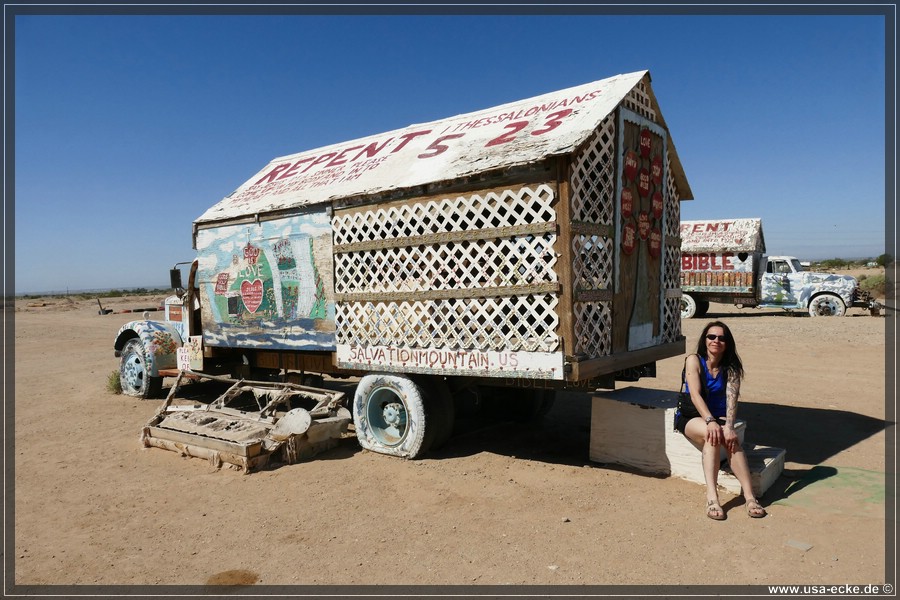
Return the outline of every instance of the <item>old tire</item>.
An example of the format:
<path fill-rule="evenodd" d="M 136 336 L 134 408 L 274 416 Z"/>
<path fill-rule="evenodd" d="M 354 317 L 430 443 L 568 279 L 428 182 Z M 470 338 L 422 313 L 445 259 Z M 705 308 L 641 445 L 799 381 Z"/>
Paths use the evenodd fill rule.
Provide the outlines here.
<path fill-rule="evenodd" d="M 681 309 L 681 319 L 689 319 L 694 317 L 697 313 L 698 306 L 693 297 L 688 294 L 683 293 L 681 299 L 680 307 Z"/>
<path fill-rule="evenodd" d="M 811 317 L 825 316 L 843 316 L 846 312 L 846 307 L 843 301 L 839 296 L 832 294 L 820 294 L 810 301 L 808 310 Z"/>
<path fill-rule="evenodd" d="M 147 371 L 148 363 L 144 346 L 139 338 L 133 338 L 127 342 L 122 350 L 119 369 L 119 376 L 122 392 L 127 395 L 144 399 L 156 397 L 161 393 L 163 377 L 150 377 Z"/>
<path fill-rule="evenodd" d="M 365 450 L 411 459 L 420 457 L 429 449 L 426 443 L 426 419 L 424 395 L 421 387 L 409 378 L 403 376 L 378 374 L 364 376 L 357 386 L 353 403 L 353 421 L 359 443 Z"/>

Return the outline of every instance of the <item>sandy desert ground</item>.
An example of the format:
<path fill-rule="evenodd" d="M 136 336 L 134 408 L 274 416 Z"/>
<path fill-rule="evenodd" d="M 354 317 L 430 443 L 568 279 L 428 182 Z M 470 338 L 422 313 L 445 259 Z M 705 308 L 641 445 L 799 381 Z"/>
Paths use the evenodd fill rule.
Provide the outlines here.
<path fill-rule="evenodd" d="M 45 585 L 204 586 L 236 584 L 242 594 L 311 585 L 622 586 L 734 586 L 780 584 L 894 584 L 886 578 L 886 543 L 895 544 L 896 522 L 886 522 L 885 502 L 895 515 L 893 479 L 886 491 L 886 440 L 897 438 L 886 419 L 885 334 L 898 316 L 892 306 L 877 318 L 858 308 L 842 318 L 816 318 L 714 305 L 708 317 L 682 323 L 689 349 L 707 320 L 720 317 L 733 327 L 747 369 L 739 415 L 748 421 L 747 441 L 787 449 L 785 472 L 762 499 L 770 515 L 750 520 L 741 499 L 722 493 L 728 519 L 717 523 L 705 517 L 703 486 L 684 480 L 654 476 L 589 461 L 590 394 L 566 394 L 539 425 L 497 421 L 462 432 L 426 459 L 409 461 L 361 451 L 353 437 L 312 460 L 244 475 L 232 470 L 212 471 L 206 461 L 141 447 L 138 434 L 162 400 L 140 400 L 106 391 L 107 376 L 118 367 L 111 345 L 119 326 L 139 316 L 131 313 L 99 315 L 96 301 L 50 298 L 15 301 L 15 399 L 7 407 L 6 492 L 7 515 L 6 591 L 34 591 Z M 666 390 L 678 387 L 682 357 L 659 362 L 657 377 L 630 384 Z M 104 307 L 116 310 L 158 305 L 162 296 L 104 299 Z M 536 588 L 547 592 L 590 588 Z"/>

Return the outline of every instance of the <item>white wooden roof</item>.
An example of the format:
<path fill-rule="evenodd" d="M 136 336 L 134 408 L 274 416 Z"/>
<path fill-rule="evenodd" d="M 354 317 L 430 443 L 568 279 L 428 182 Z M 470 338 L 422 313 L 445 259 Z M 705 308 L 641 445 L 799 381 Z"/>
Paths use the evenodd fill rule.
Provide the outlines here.
<path fill-rule="evenodd" d="M 765 253 L 765 243 L 762 229 L 761 218 L 739 218 L 737 219 L 711 220 L 684 220 L 680 222 L 682 243 L 681 248 L 683 252 L 695 253 L 700 252 L 751 252 Z"/>
<path fill-rule="evenodd" d="M 649 92 L 648 70 L 621 75 L 511 103 L 428 123 L 410 125 L 405 128 L 274 159 L 231 194 L 207 210 L 194 223 L 226 220 L 330 202 L 338 199 L 380 193 L 466 177 L 496 169 L 531 164 L 546 158 L 573 152 L 644 77 Z M 690 191 L 672 144 L 673 171 L 683 199 L 690 199 Z"/>

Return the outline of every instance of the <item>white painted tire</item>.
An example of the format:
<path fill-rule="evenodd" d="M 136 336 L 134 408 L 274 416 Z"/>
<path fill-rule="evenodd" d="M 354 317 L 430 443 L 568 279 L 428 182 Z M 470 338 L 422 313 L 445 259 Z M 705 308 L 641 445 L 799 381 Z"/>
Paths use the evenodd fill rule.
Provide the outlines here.
<path fill-rule="evenodd" d="M 151 377 L 148 372 L 148 361 L 145 347 L 139 338 L 133 338 L 126 343 L 121 354 L 119 370 L 119 379 L 122 392 L 126 395 L 145 399 L 158 397 L 162 388 L 163 377 Z"/>
<path fill-rule="evenodd" d="M 681 299 L 680 307 L 681 319 L 689 319 L 694 317 L 697 313 L 697 304 L 693 297 L 688 294 L 683 293 Z"/>
<path fill-rule="evenodd" d="M 395 375 L 375 374 L 364 376 L 357 385 L 353 403 L 353 419 L 358 441 L 364 449 L 379 453 L 412 459 L 417 458 L 427 452 L 424 393 L 421 388 L 408 377 Z"/>
<path fill-rule="evenodd" d="M 809 315 L 813 317 L 826 316 L 833 316 L 837 317 L 844 316 L 846 312 L 846 307 L 842 299 L 837 295 L 825 293 L 815 297 L 810 301 L 808 309 Z"/>

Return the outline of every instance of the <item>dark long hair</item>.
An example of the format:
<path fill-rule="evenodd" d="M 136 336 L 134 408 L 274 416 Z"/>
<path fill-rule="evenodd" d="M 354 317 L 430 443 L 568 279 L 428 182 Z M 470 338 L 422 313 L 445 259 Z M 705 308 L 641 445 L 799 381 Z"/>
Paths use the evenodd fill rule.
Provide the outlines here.
<path fill-rule="evenodd" d="M 700 336 L 697 347 L 697 354 L 701 356 L 705 359 L 708 359 L 706 347 L 706 336 L 709 330 L 713 327 L 722 327 L 726 340 L 724 353 L 720 362 L 720 366 L 728 372 L 729 378 L 733 376 L 739 380 L 743 378 L 744 372 L 741 360 L 737 352 L 735 339 L 729 327 L 720 321 L 712 321 L 705 326 Z"/>

